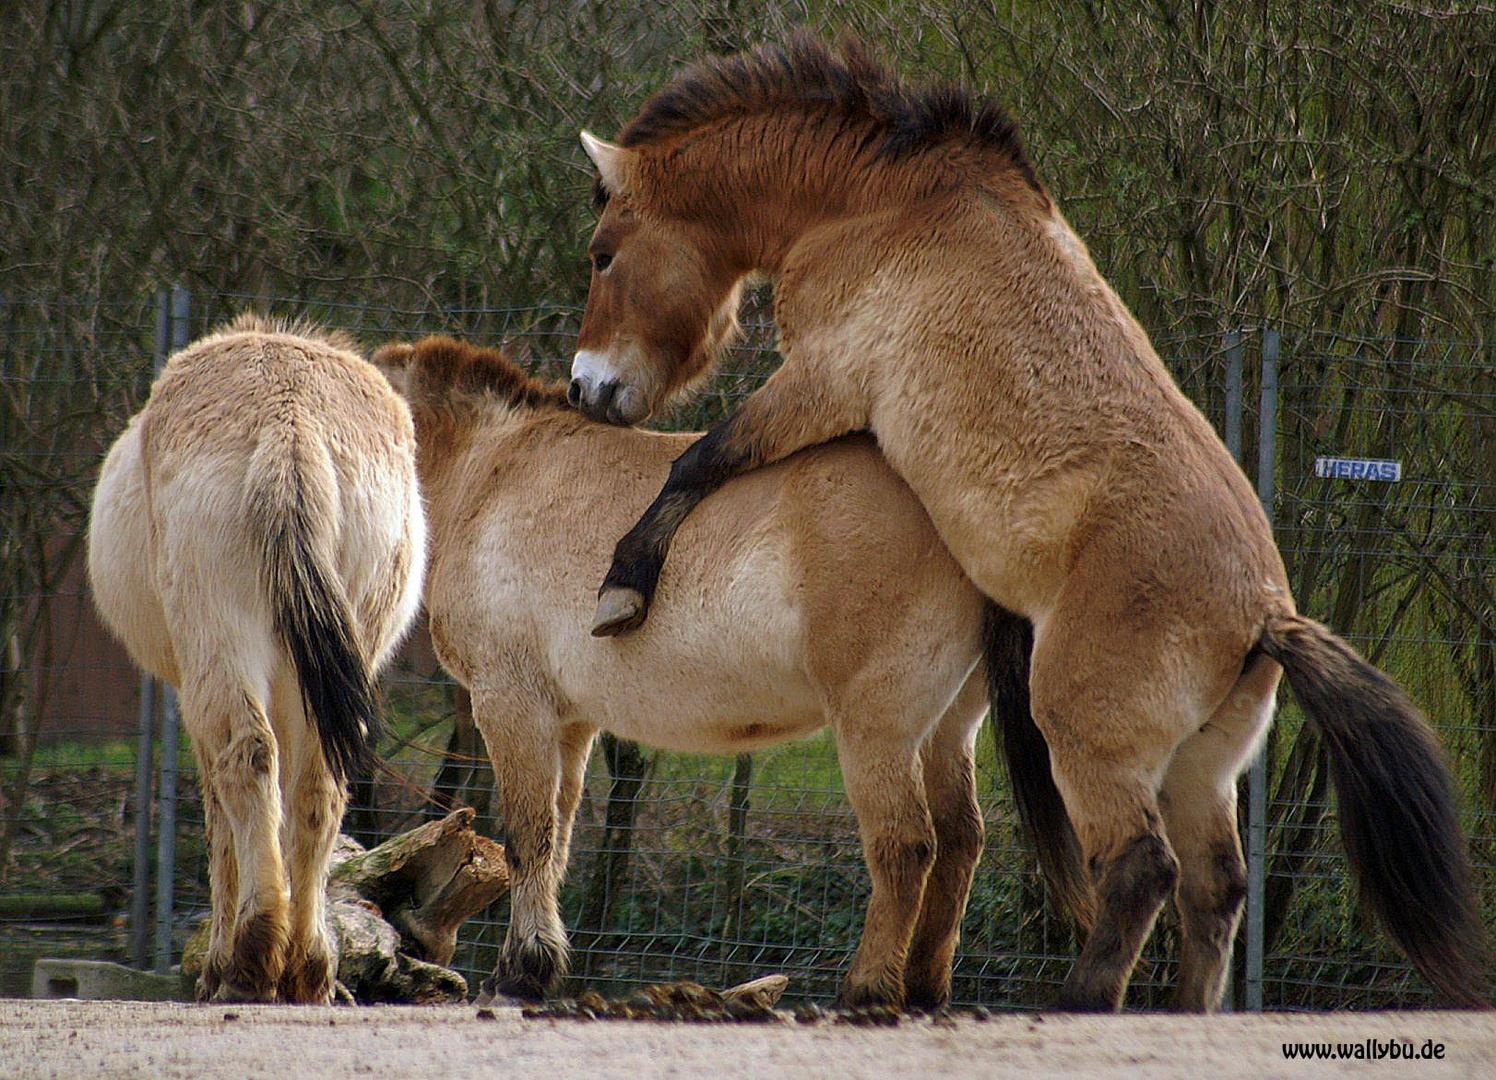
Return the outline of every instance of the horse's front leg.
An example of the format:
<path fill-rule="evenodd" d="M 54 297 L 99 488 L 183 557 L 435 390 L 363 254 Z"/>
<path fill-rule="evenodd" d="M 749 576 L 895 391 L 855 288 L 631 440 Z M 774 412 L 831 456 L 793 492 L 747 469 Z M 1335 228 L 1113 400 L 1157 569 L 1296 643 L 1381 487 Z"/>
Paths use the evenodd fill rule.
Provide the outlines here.
<path fill-rule="evenodd" d="M 502 692 L 473 692 L 473 711 L 493 765 L 504 830 L 505 853 L 510 872 L 511 920 L 494 972 L 481 987 L 484 1001 L 500 995 L 523 1000 L 539 1000 L 556 990 L 567 972 L 568 946 L 556 899 L 563 869 L 557 856 L 563 840 L 558 816 L 563 784 L 563 743 L 554 710 L 546 703 L 515 692 L 511 686 Z"/>
<path fill-rule="evenodd" d="M 674 534 L 694 507 L 732 477 L 779 460 L 799 450 L 866 427 L 867 408 L 826 383 L 824 374 L 809 365 L 786 362 L 765 384 L 747 398 L 737 413 L 692 444 L 672 465 L 666 484 L 640 519 L 616 545 L 613 560 L 600 591 L 592 636 L 614 636 L 637 628 L 645 619 Z"/>
<path fill-rule="evenodd" d="M 901 1008 L 906 1004 L 905 972 L 912 938 L 922 906 L 927 879 L 935 861 L 938 839 L 925 794 L 916 729 L 894 704 L 870 699 L 857 702 L 857 709 L 835 710 L 833 722 L 847 796 L 857 817 L 866 862 L 872 883 L 861 940 L 839 995 L 839 1003 L 848 1007 L 886 1005 Z"/>

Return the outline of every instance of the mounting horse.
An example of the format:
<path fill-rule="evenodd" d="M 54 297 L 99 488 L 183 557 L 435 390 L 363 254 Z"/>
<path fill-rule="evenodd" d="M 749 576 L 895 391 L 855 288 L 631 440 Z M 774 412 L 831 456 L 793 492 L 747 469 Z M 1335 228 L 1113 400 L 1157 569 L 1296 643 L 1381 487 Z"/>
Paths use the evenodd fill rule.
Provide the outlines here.
<path fill-rule="evenodd" d="M 182 717 L 198 764 L 210 858 L 211 931 L 198 993 L 203 999 L 323 1003 L 334 995 L 335 959 L 324 923 L 324 881 L 346 802 L 345 778 L 365 754 L 377 721 L 374 678 L 419 608 L 425 537 L 410 413 L 381 376 L 343 338 L 245 316 L 171 357 L 142 408 L 108 452 L 93 500 L 87 559 L 95 605 L 139 666 L 180 688 Z"/>
<path fill-rule="evenodd" d="M 567 943 L 556 905 L 589 750 L 598 729 L 680 752 L 734 753 L 832 728 L 873 885 L 862 940 L 844 984 L 843 1001 L 939 1005 L 949 997 L 952 957 L 984 830 L 974 788 L 973 746 L 986 706 L 980 662 L 984 602 L 944 549 L 923 510 L 864 436 L 821 446 L 749 477 L 731 496 L 708 501 L 680 533 L 676 557 L 660 581 L 655 618 L 634 637 L 599 643 L 585 632 L 593 590 L 578 566 L 602 572 L 617 534 L 639 514 L 693 436 L 625 430 L 589 420 L 566 405 L 564 386 L 534 382 L 499 352 L 436 338 L 379 349 L 373 360 L 408 399 L 416 424 L 419 474 L 430 512 L 432 554 L 425 591 L 432 639 L 442 664 L 471 691 L 474 715 L 494 763 L 511 867 L 511 923 L 487 993 L 535 999 L 555 989 L 565 971 Z"/>
<path fill-rule="evenodd" d="M 679 456 L 656 500 L 618 545 L 600 594 L 594 634 L 620 634 L 642 623 L 672 536 L 698 502 L 728 479 L 849 431 L 866 430 L 920 501 L 961 568 L 1006 613 L 991 643 L 1019 657 L 1042 741 L 1018 740 L 1012 779 L 1051 880 L 1091 932 L 1059 998 L 1068 1009 L 1115 1009 L 1161 905 L 1174 892 L 1184 932 L 1177 1005 L 1201 1011 L 1218 1005 L 1246 887 L 1235 816 L 1235 780 L 1264 738 L 1282 671 L 1325 737 L 1339 796 L 1343 837 L 1364 896 L 1420 970 L 1455 1003 L 1485 1004 L 1484 944 L 1449 778 L 1434 735 L 1400 690 L 1325 628 L 1297 614 L 1268 522 L 1243 475 L 1200 412 L 1185 398 L 1038 179 L 1013 125 L 996 106 L 952 87 L 909 87 L 854 44 L 835 54 L 803 33 L 785 45 L 691 66 L 648 100 L 614 145 L 582 135 L 599 175 L 591 284 L 569 394 L 593 417 L 635 424 L 709 372 L 733 325 L 741 284 L 752 274 L 771 278 L 784 363 L 738 412 Z"/>

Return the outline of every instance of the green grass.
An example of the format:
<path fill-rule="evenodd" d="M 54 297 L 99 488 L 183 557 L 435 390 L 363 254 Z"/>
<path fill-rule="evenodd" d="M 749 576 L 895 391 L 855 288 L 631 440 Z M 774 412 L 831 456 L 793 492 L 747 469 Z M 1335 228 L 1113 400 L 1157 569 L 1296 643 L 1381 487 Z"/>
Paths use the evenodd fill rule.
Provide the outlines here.
<path fill-rule="evenodd" d="M 71 741 L 39 746 L 35 753 L 32 765 L 34 773 L 96 766 L 108 768 L 129 768 L 134 766 L 137 754 L 136 740 L 120 740 L 101 742 Z M 190 764 L 190 755 L 184 746 L 184 761 Z M 13 762 L 6 761 L 7 770 L 14 768 Z"/>
<path fill-rule="evenodd" d="M 772 797 L 784 789 L 796 788 L 814 791 L 842 791 L 842 783 L 834 739 L 829 729 L 824 729 L 806 739 L 779 744 L 754 752 L 752 778 L 756 801 L 765 796 Z M 652 779 L 660 781 L 715 781 L 725 784 L 730 782 L 735 768 L 735 755 L 679 754 L 662 752 L 658 757 Z"/>

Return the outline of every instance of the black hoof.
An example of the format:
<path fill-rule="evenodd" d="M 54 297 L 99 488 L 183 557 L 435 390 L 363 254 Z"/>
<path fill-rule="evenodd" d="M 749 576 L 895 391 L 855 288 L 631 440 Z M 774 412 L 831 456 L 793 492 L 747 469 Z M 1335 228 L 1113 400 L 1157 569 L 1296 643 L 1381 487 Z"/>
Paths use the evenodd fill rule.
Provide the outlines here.
<path fill-rule="evenodd" d="M 636 629 L 644 622 L 647 612 L 647 601 L 638 590 L 622 586 L 604 587 L 601 592 L 591 634 L 595 637 L 607 637 L 620 635 Z"/>
<path fill-rule="evenodd" d="M 237 985 L 225 979 L 218 986 L 209 999 L 212 1004 L 238 1004 L 271 1003 L 277 1002 L 279 998 L 274 989 L 265 987 L 254 988 Z"/>
<path fill-rule="evenodd" d="M 911 988 L 906 992 L 905 1005 L 908 1010 L 912 1011 L 917 1009 L 932 1013 L 937 1012 L 949 1006 L 951 994 L 948 987 L 941 991 Z"/>
<path fill-rule="evenodd" d="M 536 940 L 530 943 L 507 948 L 501 955 L 494 972 L 484 982 L 481 989 L 485 995 L 515 999 L 521 1002 L 537 1002 L 556 992 L 565 974 L 564 952 L 558 953 Z"/>
<path fill-rule="evenodd" d="M 870 983 L 855 987 L 848 985 L 843 986 L 837 1000 L 838 1007 L 845 1009 L 890 1008 L 896 1010 L 902 1010 L 905 1004 L 903 988 L 877 983 Z"/>
<path fill-rule="evenodd" d="M 1072 1013 L 1114 1013 L 1120 1011 L 1120 1004 L 1114 1001 L 1108 996 L 1102 996 L 1074 991 L 1063 987 L 1053 1011 Z"/>
<path fill-rule="evenodd" d="M 496 972 L 483 980 L 477 1004 L 525 1004 L 543 1001 L 547 995 L 547 989 L 540 980 L 521 972 Z"/>

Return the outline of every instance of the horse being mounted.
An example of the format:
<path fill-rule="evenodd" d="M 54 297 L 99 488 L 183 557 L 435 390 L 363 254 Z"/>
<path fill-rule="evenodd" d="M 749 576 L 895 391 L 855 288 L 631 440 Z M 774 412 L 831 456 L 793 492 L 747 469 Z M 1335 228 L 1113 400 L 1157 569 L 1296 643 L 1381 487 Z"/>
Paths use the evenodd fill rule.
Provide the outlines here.
<path fill-rule="evenodd" d="M 693 436 L 628 430 L 589 421 L 565 405 L 565 387 L 535 382 L 500 353 L 440 337 L 379 349 L 373 359 L 410 403 L 419 446 L 418 467 L 433 539 L 426 593 L 432 640 L 442 664 L 472 691 L 473 713 L 492 757 L 511 867 L 511 920 L 487 993 L 537 999 L 556 988 L 566 968 L 567 942 L 557 903 L 589 749 L 599 728 L 672 750 L 718 753 L 752 749 L 831 726 L 873 884 L 861 942 L 842 991 L 848 1003 L 906 1001 L 932 1008 L 947 1001 L 958 928 L 983 840 L 972 756 L 986 706 L 980 640 L 985 602 L 948 555 L 919 504 L 865 437 L 840 440 L 760 471 L 692 516 L 661 586 L 656 617 L 634 638 L 600 647 L 585 632 L 592 574 L 605 567 L 615 537 L 643 508 Z"/>
<path fill-rule="evenodd" d="M 1272 532 L 1246 480 L 1203 416 L 1184 396 L 1038 180 L 1011 122 L 994 106 L 953 88 L 911 89 L 853 45 L 836 56 L 805 34 L 781 46 L 689 67 L 648 101 L 614 146 L 582 135 L 600 176 L 591 286 L 569 393 L 594 418 L 636 424 L 706 373 L 733 326 L 741 282 L 754 273 L 772 278 L 784 364 L 734 415 L 680 456 L 654 504 L 619 544 L 600 595 L 595 635 L 621 634 L 642 622 L 674 531 L 699 500 L 731 477 L 850 431 L 871 430 L 892 467 L 911 487 L 961 567 L 984 594 L 1012 613 L 1008 640 L 1033 632 L 1029 686 L 1034 717 L 1047 742 L 1052 783 L 1042 748 L 1012 778 L 1047 869 L 1090 932 L 1059 999 L 1066 1008 L 1115 1009 L 1162 902 L 1173 892 L 1183 924 L 1178 1006 L 1202 1011 L 1218 1005 L 1246 885 L 1235 815 L 1235 780 L 1264 737 L 1282 670 L 1327 739 L 1345 843 L 1365 897 L 1421 971 L 1454 1003 L 1485 1004 L 1484 945 L 1449 779 L 1434 735 L 1399 689 L 1323 627 L 1296 614 Z M 1065 810 L 1078 836 L 1084 870 L 1066 836 Z"/>

